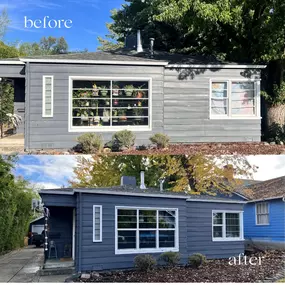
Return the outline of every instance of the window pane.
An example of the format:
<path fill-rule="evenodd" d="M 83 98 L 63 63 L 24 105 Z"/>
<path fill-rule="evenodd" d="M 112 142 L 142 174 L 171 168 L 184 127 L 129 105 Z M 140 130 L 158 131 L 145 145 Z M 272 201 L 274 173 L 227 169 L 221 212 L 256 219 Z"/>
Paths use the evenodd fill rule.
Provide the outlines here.
<path fill-rule="evenodd" d="M 213 237 L 217 238 L 221 238 L 223 237 L 223 233 L 222 226 L 214 226 L 213 229 Z"/>
<path fill-rule="evenodd" d="M 221 98 L 219 99 L 227 98 L 227 82 L 219 82 L 221 83 L 216 82 L 214 83 L 212 83 L 212 98 Z"/>
<path fill-rule="evenodd" d="M 165 231 L 159 231 L 159 246 L 160 248 L 164 248 L 175 247 L 175 231 L 173 230 L 169 230 Z"/>
<path fill-rule="evenodd" d="M 45 81 L 46 85 L 51 85 L 51 79 L 52 81 L 51 77 L 45 77 Z"/>
<path fill-rule="evenodd" d="M 136 247 L 136 231 L 127 231 L 119 230 L 118 233 L 118 249 L 135 249 Z"/>
<path fill-rule="evenodd" d="M 94 240 L 96 241 L 100 241 L 101 237 L 100 238 L 101 228 L 101 208 L 97 206 L 95 206 L 93 210 L 94 220 L 93 231 L 94 229 Z"/>
<path fill-rule="evenodd" d="M 240 237 L 240 231 L 239 218 L 239 214 L 237 213 L 226 213 L 226 237 Z"/>
<path fill-rule="evenodd" d="M 156 248 L 156 231 L 140 231 L 139 234 L 139 248 Z"/>
<path fill-rule="evenodd" d="M 119 209 L 118 212 L 118 228 L 131 228 L 129 229 L 137 228 L 137 211 L 135 210 L 129 210 Z"/>
<path fill-rule="evenodd" d="M 227 99 L 211 99 L 211 113 L 214 115 L 227 115 L 228 112 L 227 101 L 228 103 Z"/>
<path fill-rule="evenodd" d="M 159 228 L 175 228 L 175 211 L 159 211 Z"/>
<path fill-rule="evenodd" d="M 142 228 L 155 228 L 157 227 L 156 223 L 157 211 L 153 210 L 140 210 L 139 213 L 139 227 Z"/>
<path fill-rule="evenodd" d="M 213 224 L 217 224 L 222 225 L 223 223 L 223 213 L 213 213 Z"/>

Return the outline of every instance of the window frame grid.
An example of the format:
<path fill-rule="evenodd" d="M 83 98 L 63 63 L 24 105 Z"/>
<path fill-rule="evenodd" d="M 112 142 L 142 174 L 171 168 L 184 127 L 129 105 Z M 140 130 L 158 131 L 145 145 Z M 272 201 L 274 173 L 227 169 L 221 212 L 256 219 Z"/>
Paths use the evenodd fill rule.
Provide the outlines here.
<path fill-rule="evenodd" d="M 210 92 L 209 97 L 209 119 L 218 119 L 216 120 L 226 119 L 233 120 L 238 119 L 242 120 L 243 119 L 248 119 L 252 120 L 256 119 L 260 120 L 261 119 L 260 108 L 260 83 L 261 79 L 232 79 L 214 78 L 210 78 L 209 81 L 209 88 Z M 254 104 L 255 114 L 253 115 L 247 115 L 243 114 L 239 115 L 232 115 L 232 104 L 231 99 L 232 95 L 232 83 L 236 83 L 234 82 L 253 82 L 254 84 Z M 212 99 L 216 99 L 212 96 L 212 84 L 216 82 L 219 83 L 227 83 L 227 98 L 227 102 L 228 114 L 224 115 L 216 115 L 212 114 Z"/>
<path fill-rule="evenodd" d="M 178 252 L 179 250 L 179 208 L 169 208 L 147 207 L 134 207 L 126 206 L 128 207 L 120 206 L 115 206 L 115 255 L 124 254 L 149 253 L 160 253 L 169 251 Z M 136 214 L 137 220 L 136 222 L 137 226 L 135 229 L 118 229 L 118 210 L 136 210 Z M 118 235 L 119 231 L 136 231 L 136 249 L 118 249 Z M 139 228 L 139 210 L 152 210 L 156 211 L 156 228 Z M 139 248 L 139 240 L 140 234 L 139 236 L 140 231 L 156 231 L 156 248 Z M 159 211 L 175 211 L 175 228 L 159 228 Z M 174 239 L 175 247 L 159 248 L 159 230 L 169 230 L 174 231 Z"/>
<path fill-rule="evenodd" d="M 43 87 L 42 92 L 42 117 L 45 118 L 51 118 L 53 117 L 54 109 L 54 76 L 52 75 L 43 75 L 42 80 Z M 50 115 L 46 114 L 46 110 L 45 106 L 46 102 L 46 79 L 49 78 L 51 79 L 51 113 Z"/>
<path fill-rule="evenodd" d="M 68 132 L 75 132 L 79 133 L 84 132 L 84 133 L 89 132 L 109 132 L 125 130 L 125 129 L 134 131 L 139 132 L 143 132 L 152 131 L 152 77 L 117 77 L 107 76 L 109 77 L 103 76 L 69 76 L 69 85 L 68 120 Z M 110 86 L 112 92 L 112 82 L 115 81 L 124 81 L 128 82 L 137 81 L 148 82 L 148 126 L 136 126 L 138 125 L 130 126 L 113 126 L 111 121 L 110 126 L 106 126 L 96 127 L 92 126 L 88 127 L 83 127 L 73 126 L 72 122 L 73 120 L 72 112 L 73 102 L 73 80 L 83 80 L 81 81 L 87 80 L 110 81 Z M 112 119 L 112 114 L 113 100 L 112 93 L 111 91 L 110 98 L 110 119 Z"/>
<path fill-rule="evenodd" d="M 255 225 L 258 226 L 266 226 L 270 225 L 270 207 L 268 202 L 257 202 L 259 203 L 255 203 Z M 261 204 L 267 204 L 267 213 L 263 214 L 264 213 L 260 214 L 262 213 L 257 213 L 257 206 Z M 268 217 L 268 223 L 258 223 L 258 215 L 267 215 Z"/>
<path fill-rule="evenodd" d="M 93 228 L 92 226 L 93 232 L 93 241 L 94 243 L 101 242 L 102 242 L 102 215 L 103 217 L 102 212 L 102 205 L 93 205 Z M 99 229 L 100 231 L 100 238 L 98 239 L 95 238 L 95 229 L 96 231 L 95 224 L 95 219 L 96 221 L 95 212 L 95 208 L 99 208 L 100 210 L 100 217 L 99 215 L 100 221 Z"/>
<path fill-rule="evenodd" d="M 244 241 L 244 237 L 243 220 L 243 211 L 227 210 L 212 210 L 212 240 L 213 242 L 226 241 Z M 240 236 L 236 238 L 232 237 L 226 237 L 226 213 L 234 213 L 239 214 L 239 222 Z M 214 226 L 216 226 L 214 223 L 214 213 L 222 213 L 223 223 L 223 224 L 219 226 L 222 226 L 222 229 L 223 237 L 219 238 L 220 237 L 214 237 Z"/>

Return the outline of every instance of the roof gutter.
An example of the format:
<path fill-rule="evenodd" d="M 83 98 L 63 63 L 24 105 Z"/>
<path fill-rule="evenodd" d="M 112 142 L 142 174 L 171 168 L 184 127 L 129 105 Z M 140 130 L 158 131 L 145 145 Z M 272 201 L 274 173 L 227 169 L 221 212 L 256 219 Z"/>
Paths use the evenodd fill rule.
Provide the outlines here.
<path fill-rule="evenodd" d="M 21 58 L 20 60 L 24 62 L 39 63 L 60 63 L 73 64 L 71 63 L 80 64 L 99 64 L 104 65 L 102 64 L 111 65 L 139 65 L 143 66 L 147 65 L 152 66 L 165 66 L 169 63 L 168 62 L 162 61 L 161 62 L 157 61 L 158 62 L 152 61 L 115 61 L 117 60 L 112 61 L 106 60 L 107 61 L 101 60 L 82 60 L 62 59 L 37 59 Z"/>
<path fill-rule="evenodd" d="M 238 201 L 228 200 L 230 201 L 222 200 L 212 200 L 196 199 L 188 199 L 185 201 L 190 202 L 200 202 L 215 203 L 225 203 L 229 204 L 227 203 L 234 204 L 245 204 L 248 202 L 246 201 L 242 201 L 236 200 Z"/>
<path fill-rule="evenodd" d="M 261 199 L 258 199 L 247 201 L 247 203 L 258 202 L 266 201 L 270 200 L 279 199 L 283 199 L 281 200 L 285 199 L 285 196 L 280 196 L 276 197 L 273 197 Z"/>
<path fill-rule="evenodd" d="M 229 64 L 169 64 L 165 67 L 168 68 L 194 68 L 213 69 L 223 69 L 221 68 L 230 69 L 262 69 L 266 68 L 266 65 L 249 65 Z"/>

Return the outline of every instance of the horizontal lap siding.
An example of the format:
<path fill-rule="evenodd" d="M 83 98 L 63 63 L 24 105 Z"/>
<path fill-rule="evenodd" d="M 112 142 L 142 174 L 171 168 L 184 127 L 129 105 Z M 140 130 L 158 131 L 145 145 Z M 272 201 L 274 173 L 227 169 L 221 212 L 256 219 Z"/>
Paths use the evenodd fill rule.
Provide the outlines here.
<path fill-rule="evenodd" d="M 179 248 L 182 255 L 182 261 L 185 262 L 187 254 L 187 230 L 185 226 L 187 218 L 186 215 L 186 204 L 185 200 L 176 199 L 158 198 L 132 197 L 103 195 L 82 194 L 82 211 L 81 222 L 82 230 L 77 223 L 77 231 L 82 232 L 81 260 L 82 264 L 81 271 L 111 269 L 130 268 L 134 266 L 133 262 L 134 258 L 137 254 L 125 254 L 115 255 L 115 206 L 153 207 L 178 208 L 179 214 Z M 102 242 L 97 243 L 93 243 L 93 235 L 92 231 L 93 217 L 93 205 L 102 205 L 103 217 L 102 226 L 103 230 L 102 235 Z M 154 254 L 150 253 L 158 258 L 159 254 L 160 253 Z"/>
<path fill-rule="evenodd" d="M 152 131 L 142 132 L 135 132 L 137 140 L 136 141 L 137 144 L 149 143 L 148 139 L 152 134 L 163 131 L 163 67 L 135 66 L 88 65 L 48 64 L 31 64 L 30 83 L 30 103 L 29 110 L 30 126 L 27 132 L 29 143 L 27 147 L 29 149 L 51 148 L 66 149 L 72 147 L 76 144 L 76 137 L 83 133 L 68 132 L 68 107 L 69 85 L 69 76 L 93 76 L 116 77 L 141 77 L 152 78 Z M 42 75 L 54 75 L 54 114 L 53 118 L 42 118 Z M 110 140 L 114 132 L 102 132 L 105 142 Z"/>
<path fill-rule="evenodd" d="M 191 75 L 193 71 L 189 69 L 178 69 L 180 70 L 166 68 L 164 79 L 164 132 L 169 135 L 172 142 L 179 142 L 183 143 L 192 142 L 223 142 L 260 141 L 261 131 L 261 120 L 250 119 L 246 120 L 233 119 L 223 120 L 209 119 L 209 103 L 210 97 L 209 82 L 210 78 L 223 80 L 230 79 L 244 79 L 243 70 L 235 69 L 205 70 L 197 70 L 192 79 Z M 259 76 L 258 74 L 253 76 Z"/>
<path fill-rule="evenodd" d="M 187 202 L 187 250 L 189 255 L 196 253 L 200 253 L 204 254 L 208 258 L 227 258 L 231 256 L 235 256 L 239 254 L 244 252 L 244 241 L 235 241 L 213 242 L 212 239 L 212 210 L 234 210 L 241 211 L 243 210 L 243 206 L 239 204 L 225 204 L 201 202 Z"/>
<path fill-rule="evenodd" d="M 25 78 L 25 69 L 24 65 L 1 65 L 0 63 L 0 77 L 13 78 Z"/>

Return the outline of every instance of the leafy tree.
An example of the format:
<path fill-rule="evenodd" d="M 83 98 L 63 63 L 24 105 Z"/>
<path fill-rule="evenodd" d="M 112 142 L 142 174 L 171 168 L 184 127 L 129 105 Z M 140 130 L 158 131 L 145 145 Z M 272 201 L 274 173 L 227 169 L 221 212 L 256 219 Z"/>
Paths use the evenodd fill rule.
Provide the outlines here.
<path fill-rule="evenodd" d="M 176 0 L 126 0 L 121 9 L 113 11 L 111 17 L 114 23 L 108 24 L 111 36 L 116 35 L 115 39 L 120 43 L 124 42 L 126 35 L 141 28 L 144 44 L 148 43 L 151 36 L 155 38 L 155 49 L 173 52 L 212 55 L 223 60 L 250 63 L 267 63 L 268 67 L 263 74 L 263 78 L 266 79 L 263 87 L 268 109 L 273 109 L 268 114 L 269 119 L 268 124 L 275 122 L 279 124 L 285 124 L 285 94 L 282 85 L 284 78 L 285 56 L 284 48 L 285 44 L 285 7 L 284 0 Z M 107 42 L 103 42 L 103 46 L 108 48 Z"/>
<path fill-rule="evenodd" d="M 0 17 L 0 40 L 2 39 L 5 34 L 5 33 L 7 29 L 7 27 L 10 21 L 8 17 L 7 11 L 5 10 L 6 9 L 2 10 Z"/>
<path fill-rule="evenodd" d="M 32 216 L 31 205 L 32 199 L 35 195 L 32 189 L 29 185 L 27 181 L 19 177 L 15 177 L 12 173 L 13 168 L 16 161 L 15 157 L 5 157 L 0 156 L 0 254 L 13 249 L 23 246 L 24 242 L 24 237 L 27 233 L 28 227 Z"/>
<path fill-rule="evenodd" d="M 146 183 L 149 187 L 157 187 L 159 178 L 165 178 L 165 188 L 176 192 L 185 191 L 191 194 L 206 194 L 215 195 L 218 191 L 224 193 L 230 193 L 234 188 L 240 184 L 240 180 L 233 178 L 233 170 L 236 176 L 244 175 L 250 177 L 255 170 L 255 168 L 249 165 L 246 159 L 240 156 L 224 157 L 219 157 L 219 161 L 214 157 L 198 154 L 190 156 L 172 156 L 168 155 L 164 156 L 93 156 L 91 159 L 82 157 L 78 158 L 78 165 L 74 170 L 75 177 L 70 183 L 72 187 L 104 187 L 120 185 L 120 177 L 123 175 L 136 177 L 138 182 L 141 169 L 145 171 Z M 233 166 L 225 168 L 224 165 Z"/>
<path fill-rule="evenodd" d="M 16 47 L 7 45 L 0 41 L 0 59 L 9 58 L 17 57 L 19 56 L 19 52 Z"/>

